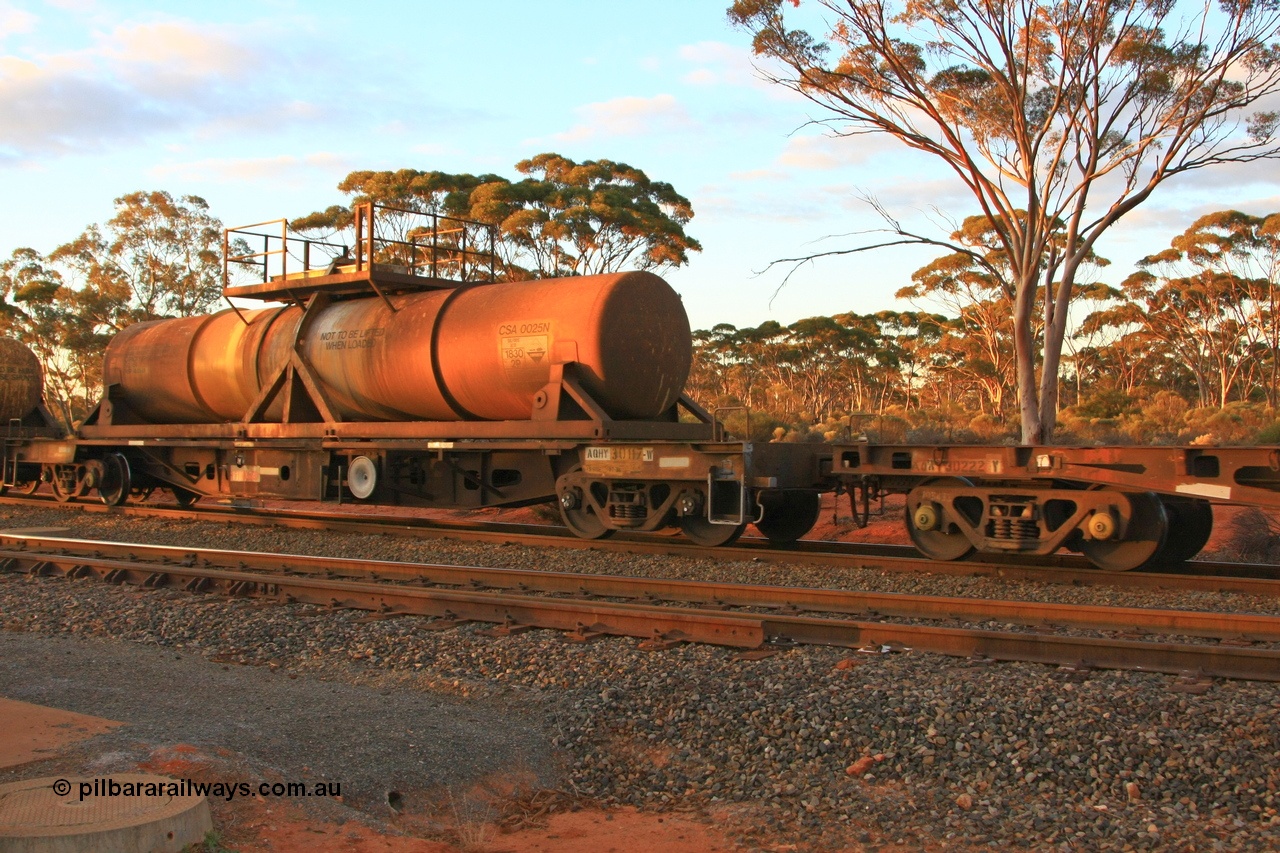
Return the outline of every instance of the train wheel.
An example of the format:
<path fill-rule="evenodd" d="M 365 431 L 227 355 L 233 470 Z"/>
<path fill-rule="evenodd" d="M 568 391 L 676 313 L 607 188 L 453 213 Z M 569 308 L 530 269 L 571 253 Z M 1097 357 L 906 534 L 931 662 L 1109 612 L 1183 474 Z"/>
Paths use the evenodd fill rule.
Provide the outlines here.
<path fill-rule="evenodd" d="M 202 496 L 200 493 L 180 487 L 174 486 L 171 489 L 176 501 L 180 507 L 186 509 L 191 507 L 198 503 Z"/>
<path fill-rule="evenodd" d="M 131 470 L 127 459 L 122 454 L 109 454 L 103 460 L 103 473 L 98 490 L 103 503 L 109 506 L 120 506 L 126 503 L 130 496 L 132 483 Z"/>
<path fill-rule="evenodd" d="M 747 525 L 714 524 L 702 515 L 680 517 L 677 521 L 684 536 L 699 545 L 707 547 L 717 547 L 730 544 L 737 540 L 745 530 Z"/>
<path fill-rule="evenodd" d="M 130 490 L 130 499 L 137 503 L 142 503 L 148 500 L 155 490 L 155 486 L 135 486 Z"/>
<path fill-rule="evenodd" d="M 1164 505 L 1156 494 L 1149 492 L 1137 493 L 1125 493 L 1132 506 L 1132 513 L 1125 539 L 1082 539 L 1080 545 L 1082 554 L 1098 568 L 1110 571 L 1126 571 L 1140 568 L 1153 560 L 1165 544 L 1169 527 Z"/>
<path fill-rule="evenodd" d="M 921 500 L 914 491 L 908 495 L 906 506 L 906 528 L 913 544 L 924 556 L 936 561 L 951 561 L 960 559 L 970 554 L 975 549 L 972 543 L 954 523 L 946 521 L 940 507 L 933 503 Z M 920 486 L 941 485 L 970 486 L 971 482 L 964 478 L 936 478 L 925 482 Z"/>
<path fill-rule="evenodd" d="M 1160 500 L 1166 513 L 1168 531 L 1164 545 L 1151 561 L 1175 564 L 1184 562 L 1199 553 L 1207 543 L 1212 533 L 1213 525 L 1213 511 L 1209 501 L 1194 499 L 1183 499 L 1161 496 Z"/>
<path fill-rule="evenodd" d="M 37 478 L 33 480 L 19 483 L 14 486 L 14 493 L 26 496 L 34 495 L 39 489 L 41 485 L 41 480 Z"/>
<path fill-rule="evenodd" d="M 600 518 L 593 504 L 587 500 L 582 490 L 576 486 L 569 486 L 564 488 L 559 488 L 557 502 L 563 522 L 576 537 L 592 540 L 607 538 L 616 531 Z M 574 474 L 580 472 L 581 468 L 575 465 L 567 474 Z"/>
<path fill-rule="evenodd" d="M 760 501 L 764 515 L 755 525 L 758 531 L 774 544 L 785 544 L 794 542 L 810 531 L 818 520 L 821 509 L 820 495 L 817 491 L 795 489 L 763 493 Z"/>

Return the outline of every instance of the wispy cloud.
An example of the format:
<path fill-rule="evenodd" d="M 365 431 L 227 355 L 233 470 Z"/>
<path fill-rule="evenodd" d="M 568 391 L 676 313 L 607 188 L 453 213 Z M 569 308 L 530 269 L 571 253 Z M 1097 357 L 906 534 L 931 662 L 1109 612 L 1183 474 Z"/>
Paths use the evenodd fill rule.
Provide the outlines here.
<path fill-rule="evenodd" d="M 0 2 L 0 42 L 4 41 L 8 36 L 32 32 L 38 20 L 37 16 L 25 10 L 6 2 Z"/>
<path fill-rule="evenodd" d="M 851 136 L 795 136 L 790 138 L 778 159 L 778 165 L 795 169 L 824 171 L 863 165 L 881 154 L 904 151 L 902 144 L 884 134 L 866 134 Z"/>
<path fill-rule="evenodd" d="M 678 49 L 678 57 L 694 67 L 682 77 L 685 83 L 698 86 L 729 85 L 759 87 L 767 84 L 756 75 L 750 52 L 744 48 L 718 41 L 706 41 L 682 46 Z"/>
<path fill-rule="evenodd" d="M 217 132 L 219 127 L 242 128 L 245 120 L 274 122 L 277 126 L 309 120 L 317 110 L 305 101 L 282 99 L 268 79 L 289 60 L 260 42 L 264 35 L 247 26 L 198 25 L 180 20 L 157 23 L 125 24 L 99 34 L 89 48 L 56 54 L 0 57 L 0 160 L 29 162 L 74 151 L 95 150 L 111 145 L 146 138 L 157 131 L 178 129 L 194 132 Z"/>
<path fill-rule="evenodd" d="M 334 182 L 355 168 L 353 160 L 343 155 L 327 152 L 319 152 L 303 156 L 287 155 L 259 158 L 214 158 L 155 166 L 151 171 L 153 177 L 166 179 L 173 177 L 192 182 L 212 181 L 229 182 L 268 181 L 275 185 L 288 185 L 305 186 L 314 185 L 318 178 L 332 178 Z"/>
<path fill-rule="evenodd" d="M 686 109 L 674 95 L 660 94 L 649 98 L 630 96 L 585 105 L 575 110 L 582 120 L 567 131 L 553 136 L 556 141 L 574 142 L 598 138 L 624 136 L 640 136 L 691 128 L 695 123 Z"/>

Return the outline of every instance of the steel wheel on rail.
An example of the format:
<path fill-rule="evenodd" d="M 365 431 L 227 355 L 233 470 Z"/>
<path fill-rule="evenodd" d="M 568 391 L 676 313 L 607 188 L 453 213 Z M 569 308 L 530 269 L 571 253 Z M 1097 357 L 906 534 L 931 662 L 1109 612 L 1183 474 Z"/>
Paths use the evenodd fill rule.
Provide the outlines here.
<path fill-rule="evenodd" d="M 1132 513 L 1124 539 L 1106 538 L 1085 538 L 1080 541 L 1081 553 L 1098 568 L 1110 571 L 1126 571 L 1139 568 L 1153 561 L 1165 544 L 1169 528 L 1165 506 L 1158 496 L 1150 492 L 1124 494 L 1130 503 Z"/>
<path fill-rule="evenodd" d="M 30 496 L 35 494 L 39 489 L 42 484 L 41 480 L 38 478 L 33 480 L 17 483 L 13 488 L 14 493 L 25 496 Z"/>
<path fill-rule="evenodd" d="M 615 532 L 598 514 L 597 509 L 581 487 L 563 482 L 557 484 L 557 502 L 563 522 L 575 536 L 583 539 L 592 540 L 607 538 Z M 564 476 L 569 476 L 581 473 L 581 465 L 575 465 Z"/>
<path fill-rule="evenodd" d="M 127 459 L 122 454 L 114 453 L 106 456 L 102 459 L 103 470 L 101 479 L 98 489 L 101 500 L 108 506 L 120 506 L 126 503 L 130 497 L 132 486 L 132 475 L 130 466 Z"/>
<path fill-rule="evenodd" d="M 176 501 L 181 508 L 186 509 L 191 507 L 198 503 L 202 496 L 200 493 L 191 490 L 176 486 L 170 487 Z"/>
<path fill-rule="evenodd" d="M 684 536 L 700 546 L 709 547 L 717 547 L 731 544 L 739 538 L 748 526 L 744 523 L 737 525 L 712 523 L 703 515 L 692 515 L 678 518 L 678 524 Z"/>
<path fill-rule="evenodd" d="M 972 486 L 967 478 L 930 478 L 907 495 L 905 514 L 906 528 L 913 544 L 924 556 L 937 561 L 954 561 L 969 555 L 974 549 L 973 544 L 954 522 L 947 520 L 947 511 L 937 504 L 920 498 L 919 489 L 931 485 Z"/>
<path fill-rule="evenodd" d="M 799 539 L 811 530 L 818 520 L 821 509 L 821 501 L 819 492 L 805 489 L 789 489 L 764 492 L 759 499 L 764 515 L 755 525 L 758 531 L 774 544 L 789 544 Z"/>
<path fill-rule="evenodd" d="M 1176 564 L 1184 562 L 1198 554 L 1208 542 L 1213 530 L 1213 513 L 1211 504 L 1207 500 L 1160 496 L 1167 518 L 1167 533 L 1164 545 L 1153 558 L 1153 562 Z"/>

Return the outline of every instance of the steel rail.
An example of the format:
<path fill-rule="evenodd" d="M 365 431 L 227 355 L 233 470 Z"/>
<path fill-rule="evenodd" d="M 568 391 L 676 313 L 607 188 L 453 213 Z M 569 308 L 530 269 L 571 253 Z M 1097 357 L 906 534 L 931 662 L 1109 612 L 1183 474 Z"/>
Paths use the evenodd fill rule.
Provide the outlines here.
<path fill-rule="evenodd" d="M 765 644 L 809 643 L 851 648 L 896 647 L 985 660 L 1015 660 L 1093 668 L 1113 668 L 1280 682 L 1280 650 L 1205 644 L 1183 644 L 896 624 L 782 614 L 759 615 L 631 603 L 580 600 L 471 590 L 448 590 L 383 582 L 359 581 L 134 561 L 73 554 L 11 550 L 0 552 L 0 568 L 39 574 L 58 571 L 72 578 L 91 575 L 110 582 L 128 582 L 151 588 L 179 588 L 195 592 L 216 588 L 233 595 L 254 596 L 283 601 L 441 617 L 450 628 L 460 620 L 494 622 L 513 628 L 534 627 L 571 631 L 582 640 L 606 634 L 639 637 L 662 642 L 693 641 L 744 648 L 758 648 Z"/>
<path fill-rule="evenodd" d="M 783 586 L 593 574 L 234 551 L 87 540 L 0 531 L 0 547 L 155 563 L 329 576 L 346 575 L 528 593 L 589 595 L 597 597 L 721 606 L 766 608 L 797 613 L 803 611 L 917 619 L 1007 623 L 1037 626 L 1049 625 L 1115 631 L 1280 643 L 1280 616 L 1246 613 L 1084 605 Z"/>
<path fill-rule="evenodd" d="M 787 547 L 771 547 L 766 541 L 739 541 L 736 545 L 710 548 L 689 543 L 672 536 L 621 536 L 599 540 L 583 540 L 553 526 L 448 521 L 412 518 L 361 518 L 348 514 L 219 507 L 202 509 L 150 506 L 107 507 L 97 503 L 54 503 L 49 500 L 3 497 L 0 502 L 47 508 L 51 506 L 139 517 L 154 517 L 278 526 L 290 528 L 528 545 L 563 547 L 619 553 L 643 553 L 724 561 L 747 560 L 817 566 L 994 578 L 1004 580 L 1140 589 L 1224 592 L 1280 598 L 1280 566 L 1218 563 L 1186 564 L 1189 571 L 1207 570 L 1208 574 L 1143 571 L 1114 572 L 1084 567 L 1082 561 L 1066 556 L 1036 559 L 1035 564 L 1015 563 L 1013 558 L 937 562 L 919 557 L 909 546 L 873 545 L 803 541 Z"/>

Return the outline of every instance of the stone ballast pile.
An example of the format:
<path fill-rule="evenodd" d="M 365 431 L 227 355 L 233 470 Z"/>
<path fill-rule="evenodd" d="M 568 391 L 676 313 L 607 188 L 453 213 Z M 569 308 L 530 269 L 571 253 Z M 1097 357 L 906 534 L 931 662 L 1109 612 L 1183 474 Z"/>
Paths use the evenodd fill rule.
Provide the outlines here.
<path fill-rule="evenodd" d="M 917 653 L 859 654 L 837 649 L 799 648 L 760 660 L 741 660 L 730 650 L 699 645 L 643 653 L 630 638 L 575 645 L 546 630 L 493 639 L 472 626 L 445 632 L 422 631 L 416 618 L 370 621 L 358 612 L 328 612 L 297 605 L 267 607 L 223 598 L 118 588 L 96 582 L 8 577 L 0 585 L 0 619 L 7 630 L 102 636 L 195 651 L 219 660 L 257 663 L 346 681 L 375 671 L 399 677 L 399 689 L 443 690 L 479 701 L 517 702 L 553 719 L 568 760 L 563 788 L 604 803 L 659 808 L 700 808 L 717 815 L 748 845 L 799 844 L 802 849 L 922 847 L 1093 850 L 1268 850 L 1280 848 L 1280 686 L 1268 683 L 1216 683 L 1204 694 L 1179 692 L 1171 676 L 1120 672 L 1073 673 L 1035 665 L 987 665 Z M 65 526 L 73 536 L 205 547 L 636 574 L 660 574 L 758 582 L 843 585 L 953 595 L 1000 595 L 1134 606 L 1241 607 L 1238 597 L 1053 587 L 951 577 L 882 574 L 497 546 L 124 518 L 51 510 L 8 510 L 4 527 Z M 1252 611 L 1274 610 L 1274 602 L 1246 601 Z"/>

